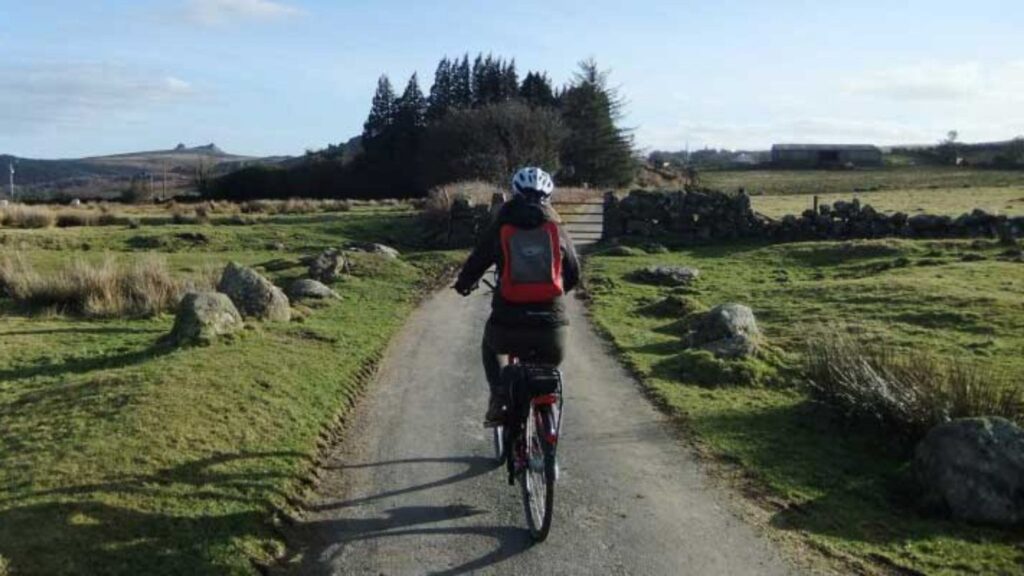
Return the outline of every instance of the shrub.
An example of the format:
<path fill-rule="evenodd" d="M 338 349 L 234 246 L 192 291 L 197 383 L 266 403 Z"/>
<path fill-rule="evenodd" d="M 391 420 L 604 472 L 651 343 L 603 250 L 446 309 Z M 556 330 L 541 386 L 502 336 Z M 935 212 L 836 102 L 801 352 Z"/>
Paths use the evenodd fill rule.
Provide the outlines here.
<path fill-rule="evenodd" d="M 199 224 L 204 222 L 207 220 L 199 216 L 198 211 L 192 211 L 181 208 L 177 208 L 172 213 L 172 222 L 175 224 L 185 225 L 186 224 Z"/>
<path fill-rule="evenodd" d="M 558 169 L 560 147 L 566 136 L 561 116 L 555 109 L 541 107 L 533 108 L 519 102 L 506 102 L 473 109 L 455 110 L 430 125 L 424 133 L 421 147 L 420 180 L 430 186 L 453 181 L 479 179 L 504 183 L 517 167 L 525 165 L 540 165 L 552 170 Z"/>
<path fill-rule="evenodd" d="M 955 418 L 982 416 L 1001 416 L 1019 422 L 1024 421 L 1024 387 L 1011 381 L 1006 375 L 976 364 L 919 352 L 899 352 L 879 346 L 870 346 L 857 341 L 840 328 L 821 332 L 811 343 L 805 355 L 805 367 L 810 388 L 816 397 L 836 407 L 848 418 L 872 421 L 910 441 L 917 440 L 936 424 Z"/>
<path fill-rule="evenodd" d="M 431 190 L 423 204 L 422 209 L 429 214 L 447 215 L 457 199 L 464 199 L 472 205 L 490 204 L 494 195 L 503 192 L 501 188 L 487 182 L 472 180 L 453 183 L 435 188 Z"/>
<path fill-rule="evenodd" d="M 54 211 L 48 207 L 38 206 L 10 205 L 0 209 L 0 222 L 5 226 L 17 228 L 45 228 L 52 227 L 56 222 L 56 215 Z"/>
<path fill-rule="evenodd" d="M 235 214 L 226 219 L 224 222 L 229 225 L 247 226 L 256 224 L 257 219 L 251 215 Z"/>
<path fill-rule="evenodd" d="M 95 213 L 91 211 L 79 210 L 67 210 L 57 213 L 56 220 L 57 227 L 68 227 L 95 226 L 99 221 L 99 216 Z"/>
<path fill-rule="evenodd" d="M 112 226 L 121 224 L 128 221 L 109 211 L 109 209 L 105 207 L 100 209 L 100 214 L 96 222 L 99 226 Z"/>
<path fill-rule="evenodd" d="M 210 207 L 206 204 L 201 204 L 195 207 L 195 216 L 198 222 L 205 223 L 209 221 Z"/>
<path fill-rule="evenodd" d="M 270 213 L 273 208 L 273 203 L 268 200 L 250 200 L 241 204 L 241 211 L 246 214 L 263 213 Z"/>
<path fill-rule="evenodd" d="M 48 274 L 40 274 L 20 256 L 0 258 L 0 287 L 17 305 L 32 311 L 47 310 L 92 317 L 144 316 L 172 310 L 187 290 L 213 286 L 209 274 L 204 273 L 192 279 L 178 279 L 171 275 L 164 260 L 154 256 L 147 256 L 125 263 L 108 256 L 97 264 L 77 260 L 64 268 Z"/>
<path fill-rule="evenodd" d="M 347 212 L 351 210 L 352 206 L 351 202 L 344 200 L 324 200 L 322 207 L 325 212 Z"/>

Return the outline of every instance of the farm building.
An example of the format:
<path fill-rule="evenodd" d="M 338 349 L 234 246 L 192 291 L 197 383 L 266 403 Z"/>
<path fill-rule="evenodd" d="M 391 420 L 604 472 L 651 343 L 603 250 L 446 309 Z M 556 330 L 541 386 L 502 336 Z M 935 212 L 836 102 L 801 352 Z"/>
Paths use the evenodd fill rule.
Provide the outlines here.
<path fill-rule="evenodd" d="M 882 151 L 874 145 L 842 145 L 820 144 L 777 144 L 772 146 L 771 155 L 772 163 L 778 166 L 798 168 L 813 168 L 847 166 L 881 166 L 883 162 L 882 157 Z"/>

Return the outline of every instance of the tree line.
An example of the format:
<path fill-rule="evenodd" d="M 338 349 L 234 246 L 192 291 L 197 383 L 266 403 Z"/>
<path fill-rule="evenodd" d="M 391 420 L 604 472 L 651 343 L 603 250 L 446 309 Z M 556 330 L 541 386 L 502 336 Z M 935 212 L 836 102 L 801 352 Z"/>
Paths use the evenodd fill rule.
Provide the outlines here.
<path fill-rule="evenodd" d="M 570 83 L 556 90 L 546 72 L 528 71 L 520 80 L 515 61 L 483 54 L 439 60 L 431 87 L 425 95 L 415 72 L 398 94 L 386 73 L 380 77 L 360 139 L 307 154 L 303 162 L 286 169 L 260 167 L 241 170 L 211 182 L 205 191 L 208 196 L 239 199 L 261 197 L 311 196 L 330 197 L 406 197 L 422 195 L 432 187 L 459 180 L 480 179 L 504 184 L 519 165 L 538 165 L 554 173 L 559 185 L 626 186 L 632 181 L 636 168 L 631 135 L 619 125 L 623 103 L 593 60 L 582 61 Z"/>

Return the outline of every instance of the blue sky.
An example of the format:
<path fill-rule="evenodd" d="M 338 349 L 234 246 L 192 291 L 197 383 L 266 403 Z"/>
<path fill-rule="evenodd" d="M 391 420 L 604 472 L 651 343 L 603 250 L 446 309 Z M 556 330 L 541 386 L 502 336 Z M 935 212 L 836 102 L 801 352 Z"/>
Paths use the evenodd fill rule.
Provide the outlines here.
<path fill-rule="evenodd" d="M 578 60 L 594 56 L 627 100 L 626 119 L 642 149 L 692 147 L 766 148 L 774 142 L 934 142 L 954 128 L 969 142 L 1024 135 L 1024 1 L 867 1 L 850 2 L 794 1 L 645 2 L 563 0 L 486 2 L 444 1 L 185 0 L 84 2 L 0 0 L 0 152 L 33 157 L 73 157 L 215 142 L 227 151 L 252 155 L 296 154 L 359 134 L 378 75 L 385 72 L 400 86 L 416 70 L 425 90 L 442 55 L 483 52 L 515 58 L 520 72 L 545 69 L 558 84 L 569 80 Z"/>

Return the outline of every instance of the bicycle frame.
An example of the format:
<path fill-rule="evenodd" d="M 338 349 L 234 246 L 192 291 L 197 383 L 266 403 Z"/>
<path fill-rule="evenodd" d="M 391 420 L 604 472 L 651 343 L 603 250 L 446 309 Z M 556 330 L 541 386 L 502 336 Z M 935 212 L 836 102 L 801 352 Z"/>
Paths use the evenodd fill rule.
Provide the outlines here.
<path fill-rule="evenodd" d="M 534 396 L 523 406 L 509 405 L 503 427 L 506 466 L 509 475 L 508 480 L 510 485 L 515 485 L 515 475 L 523 466 L 518 452 L 529 414 L 534 414 L 536 419 L 535 426 L 543 432 L 545 440 L 553 447 L 557 446 L 561 426 L 563 401 L 563 384 L 561 371 L 553 368 L 553 373 L 557 375 L 557 384 L 555 392 Z M 543 420 L 541 416 L 541 410 L 551 410 L 555 418 L 549 421 L 552 426 L 542 429 Z M 509 354 L 509 365 L 523 364 L 517 356 Z M 514 400 L 517 392 L 513 389 L 507 391 L 510 400 Z"/>

